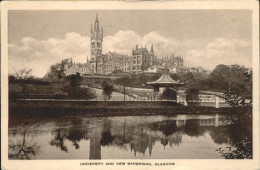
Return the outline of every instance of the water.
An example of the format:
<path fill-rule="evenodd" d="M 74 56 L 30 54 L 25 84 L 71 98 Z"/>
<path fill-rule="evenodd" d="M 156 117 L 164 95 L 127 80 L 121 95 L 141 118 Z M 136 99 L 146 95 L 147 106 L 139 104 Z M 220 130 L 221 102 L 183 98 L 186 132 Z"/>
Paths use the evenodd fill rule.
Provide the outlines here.
<path fill-rule="evenodd" d="M 9 159 L 205 159 L 224 159 L 216 149 L 231 146 L 232 142 L 227 125 L 223 124 L 224 115 L 180 115 L 168 117 L 169 116 L 137 116 L 105 117 L 76 116 L 53 118 L 22 118 L 10 117 L 8 138 L 9 144 Z"/>

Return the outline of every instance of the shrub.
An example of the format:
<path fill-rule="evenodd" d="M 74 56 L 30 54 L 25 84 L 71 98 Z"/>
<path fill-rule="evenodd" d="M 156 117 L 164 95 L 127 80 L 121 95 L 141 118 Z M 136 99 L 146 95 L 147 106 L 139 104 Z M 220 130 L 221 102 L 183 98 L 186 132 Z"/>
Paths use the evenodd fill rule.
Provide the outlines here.
<path fill-rule="evenodd" d="M 176 100 L 177 96 L 176 91 L 173 89 L 167 88 L 162 94 L 160 97 L 160 99 L 169 100 Z"/>

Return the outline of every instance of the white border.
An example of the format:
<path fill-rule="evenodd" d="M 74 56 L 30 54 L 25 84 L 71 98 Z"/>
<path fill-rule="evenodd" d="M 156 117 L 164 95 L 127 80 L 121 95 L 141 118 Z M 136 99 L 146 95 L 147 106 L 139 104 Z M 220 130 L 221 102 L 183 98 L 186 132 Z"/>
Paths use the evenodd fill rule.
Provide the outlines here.
<path fill-rule="evenodd" d="M 259 3 L 256 1 L 241 1 L 237 2 L 233 1 L 217 2 L 186 1 L 170 2 L 160 1 L 162 2 L 123 2 L 107 1 L 99 2 L 95 1 L 89 2 L 46 2 L 40 1 L 36 2 L 30 1 L 18 2 L 2 2 L 1 17 L 1 80 L 1 151 L 1 156 L 2 160 L 1 165 L 3 169 L 37 169 L 37 170 L 48 169 L 114 169 L 112 170 L 133 168 L 138 169 L 220 169 L 239 169 L 243 170 L 256 169 L 260 169 L 259 164 L 259 84 Z M 253 142 L 254 146 L 253 151 L 253 160 L 227 160 L 205 159 L 179 159 L 171 160 L 167 159 L 153 160 L 138 160 L 138 162 L 175 162 L 176 166 L 167 166 L 163 167 L 149 166 L 80 166 L 80 162 L 100 162 L 100 160 L 94 161 L 86 159 L 84 160 L 33 160 L 29 161 L 17 160 L 8 160 L 8 89 L 8 41 L 7 15 L 9 10 L 61 10 L 66 10 L 144 10 L 171 10 L 194 9 L 247 9 L 252 10 L 253 14 L 252 22 L 253 22 L 252 38 L 253 44 L 253 103 L 254 101 L 253 110 L 253 137 L 254 135 Z M 102 162 L 106 162 L 110 161 L 114 162 L 118 161 L 131 162 L 136 160 L 112 160 L 101 160 Z"/>

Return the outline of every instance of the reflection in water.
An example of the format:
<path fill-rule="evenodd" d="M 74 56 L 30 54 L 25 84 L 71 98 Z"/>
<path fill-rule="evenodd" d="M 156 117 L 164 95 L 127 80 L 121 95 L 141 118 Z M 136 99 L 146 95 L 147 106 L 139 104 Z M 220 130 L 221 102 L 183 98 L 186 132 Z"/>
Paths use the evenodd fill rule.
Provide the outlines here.
<path fill-rule="evenodd" d="M 89 159 L 114 158 L 123 158 L 120 156 L 125 156 L 125 159 L 140 157 L 141 154 L 143 158 L 165 158 L 175 154 L 175 159 L 183 154 L 183 158 L 197 158 L 199 155 L 188 153 L 194 151 L 196 153 L 201 152 L 203 158 L 210 158 L 215 154 L 214 158 L 220 158 L 220 154 L 215 151 L 220 145 L 224 145 L 228 146 L 232 144 L 232 138 L 227 126 L 223 126 L 222 122 L 223 116 L 215 115 L 211 116 L 195 115 L 179 115 L 174 117 L 158 116 L 139 116 L 117 117 L 81 117 L 83 116 L 41 120 L 43 122 L 34 122 L 28 119 L 21 120 L 31 122 L 27 127 L 36 127 L 30 133 L 34 134 L 36 141 L 42 135 L 51 135 L 48 141 L 41 141 L 42 145 L 46 148 L 45 152 L 49 151 L 57 155 L 56 159 L 59 159 L 59 155 L 65 154 L 69 157 L 77 158 L 77 150 L 81 153 L 88 153 Z M 30 154 L 41 159 L 41 154 L 37 155 L 40 147 L 35 144 L 24 150 L 26 142 L 22 142 L 22 144 L 15 147 L 9 143 L 9 159 L 31 159 L 31 156 L 14 155 L 13 149 L 17 150 L 17 153 Z M 20 123 L 12 123 L 9 129 L 9 140 L 13 140 L 17 141 L 19 135 L 24 135 L 25 140 L 25 134 L 20 133 L 16 134 L 16 130 L 23 127 Z M 202 152 L 204 148 L 212 148 L 211 152 Z M 176 148 L 170 150 L 165 147 Z M 59 150 L 54 151 L 53 148 L 59 148 Z M 19 147 L 25 151 L 19 151 Z M 44 130 L 47 126 L 50 129 Z M 188 147 L 193 150 L 187 150 Z"/>
<path fill-rule="evenodd" d="M 50 141 L 50 145 L 53 146 L 55 146 L 59 148 L 63 151 L 68 152 L 68 150 L 66 146 L 64 144 L 64 139 L 66 138 L 65 133 L 66 132 L 64 132 L 59 129 L 54 133 L 56 133 L 54 139 Z"/>
<path fill-rule="evenodd" d="M 36 142 L 28 141 L 27 138 L 26 134 L 27 132 L 28 131 L 24 130 L 21 135 L 22 135 L 22 141 L 17 140 L 16 142 L 9 141 L 9 148 L 8 155 L 10 159 L 28 159 L 26 160 L 32 159 L 39 154 L 40 150 L 40 146 L 36 144 L 38 143 Z"/>

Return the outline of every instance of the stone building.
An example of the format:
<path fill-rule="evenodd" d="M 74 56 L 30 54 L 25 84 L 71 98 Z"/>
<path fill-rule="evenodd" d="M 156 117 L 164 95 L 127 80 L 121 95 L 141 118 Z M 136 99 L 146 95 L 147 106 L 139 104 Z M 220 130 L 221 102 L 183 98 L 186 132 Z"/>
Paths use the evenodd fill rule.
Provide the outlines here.
<path fill-rule="evenodd" d="M 72 62 L 72 59 L 68 59 L 68 63 L 67 61 L 64 66 L 65 70 L 65 75 L 68 76 L 66 75 L 76 74 L 77 72 L 81 74 L 82 75 L 86 75 L 91 74 L 90 67 L 90 63 L 78 63 Z"/>
<path fill-rule="evenodd" d="M 175 66 L 182 66 L 184 65 L 183 58 L 184 57 L 178 56 L 174 56 L 174 54 L 172 54 L 172 55 L 168 57 L 168 56 L 163 58 L 162 60 L 163 64 L 163 67 L 166 63 L 168 67 Z"/>
<path fill-rule="evenodd" d="M 150 53 L 147 49 L 145 45 L 145 48 L 138 48 L 138 45 L 136 45 L 136 49 L 133 49 L 132 54 L 132 72 L 137 73 L 138 73 L 142 72 L 146 70 L 150 67 L 154 65 L 156 59 L 155 58 L 153 47 L 153 44 L 151 47 Z"/>
<path fill-rule="evenodd" d="M 149 73 L 160 73 L 163 68 L 168 68 L 171 73 L 186 73 L 190 72 L 195 73 L 203 73 L 208 74 L 211 72 L 200 67 L 185 67 L 184 64 L 183 57 L 173 55 L 161 58 L 157 58 L 154 53 L 153 44 L 150 50 L 147 49 L 146 46 L 141 48 L 136 45 L 136 48 L 132 50 L 132 54 L 131 56 L 120 54 L 116 52 L 109 52 L 105 54 L 102 53 L 103 44 L 103 28 L 99 24 L 99 20 L 97 14 L 93 28 L 91 24 L 90 53 L 90 60 L 83 64 L 77 64 L 69 62 L 65 69 L 65 75 L 74 74 L 78 72 L 83 75 L 90 74 L 96 74 L 107 75 L 112 73 L 118 71 L 129 73 L 140 73 L 144 72 Z"/>
<path fill-rule="evenodd" d="M 96 14 L 96 21 L 95 19 L 94 30 L 91 25 L 91 31 L 90 48 L 90 61 L 89 61 L 91 68 L 91 74 L 99 73 L 98 72 L 98 62 L 100 58 L 101 56 L 102 58 L 102 52 L 103 34 L 103 28 L 100 29 L 98 17 Z M 100 61 L 99 64 L 102 64 L 102 61 Z"/>

